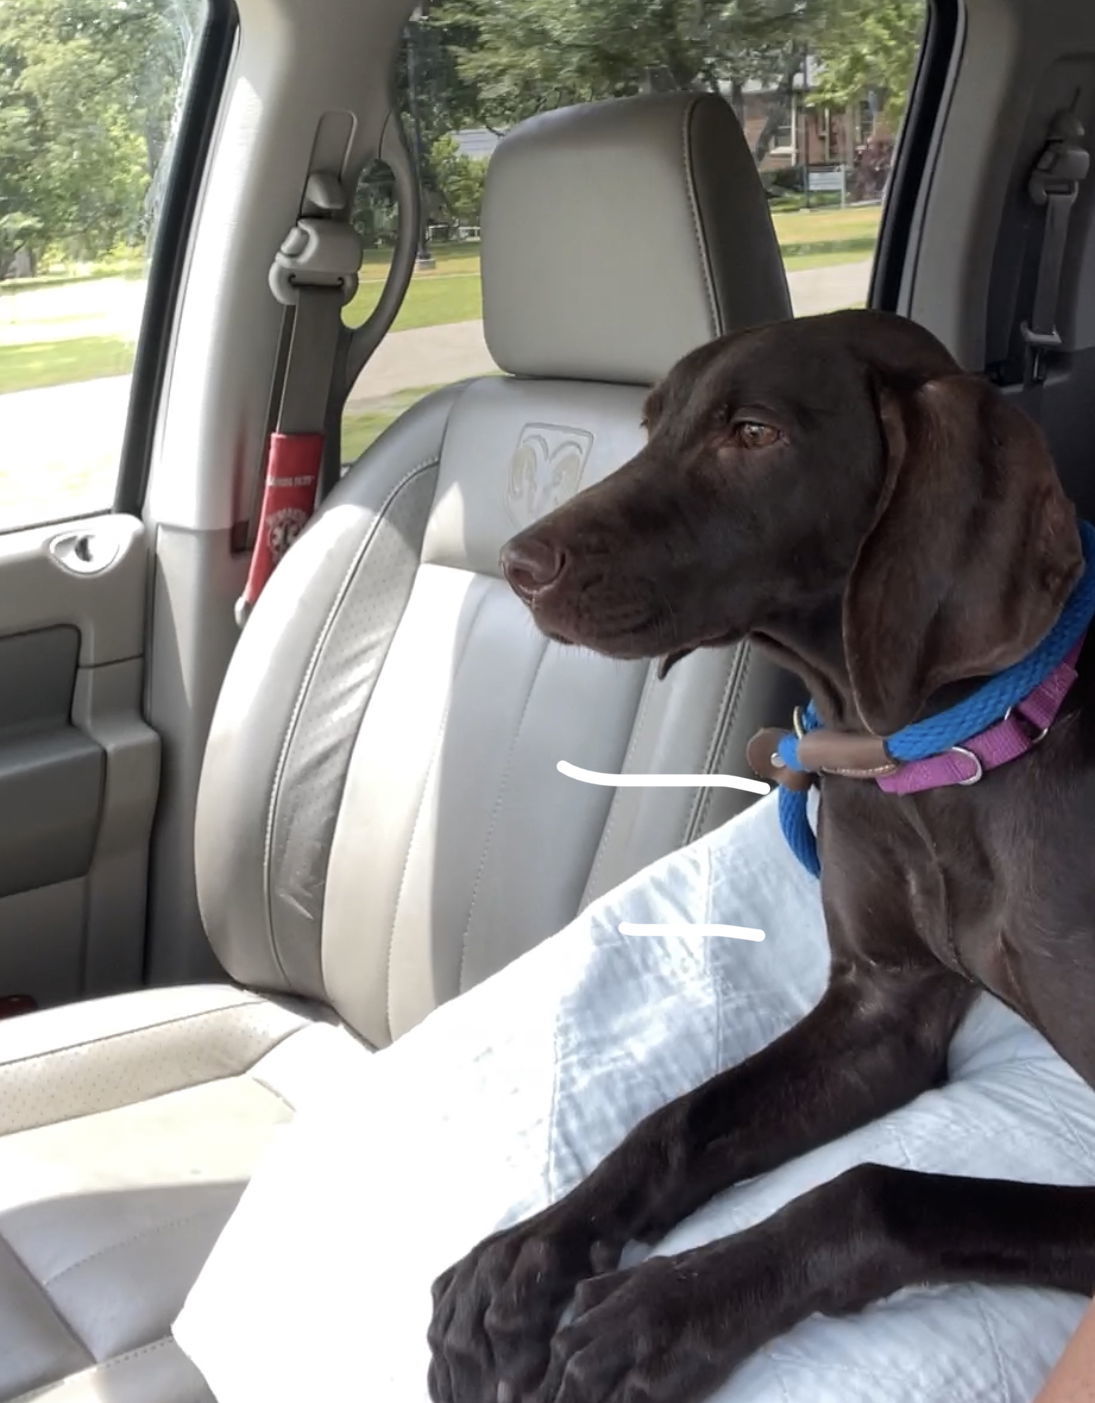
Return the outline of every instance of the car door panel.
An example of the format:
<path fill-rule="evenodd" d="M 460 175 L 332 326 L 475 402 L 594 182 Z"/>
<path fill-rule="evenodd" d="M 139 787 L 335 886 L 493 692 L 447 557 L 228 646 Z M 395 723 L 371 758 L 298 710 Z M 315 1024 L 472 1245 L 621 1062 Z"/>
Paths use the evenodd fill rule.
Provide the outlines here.
<path fill-rule="evenodd" d="M 142 979 L 148 844 L 159 780 L 159 740 L 142 717 L 143 627 L 149 561 L 144 529 L 136 517 L 109 515 L 81 522 L 35 528 L 0 536 L 0 995 L 29 995 L 42 1004 L 137 985 Z"/>

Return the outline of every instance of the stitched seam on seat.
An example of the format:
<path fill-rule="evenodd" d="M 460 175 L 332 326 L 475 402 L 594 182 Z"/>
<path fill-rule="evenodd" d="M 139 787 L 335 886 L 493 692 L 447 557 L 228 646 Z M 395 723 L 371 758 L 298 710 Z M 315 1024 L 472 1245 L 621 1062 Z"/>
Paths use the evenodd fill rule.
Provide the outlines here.
<path fill-rule="evenodd" d="M 730 700 L 741 693 L 735 693 L 734 686 L 735 682 L 742 678 L 747 670 L 747 664 L 742 661 L 748 646 L 743 644 L 736 647 L 731 663 L 730 671 L 724 688 L 714 729 L 704 760 L 705 771 L 710 769 L 717 761 L 721 749 L 724 732 L 720 724 L 725 710 Z M 731 711 L 736 708 L 732 704 Z"/>
<path fill-rule="evenodd" d="M 611 803 L 599 844 L 589 871 L 580 901 L 579 911 L 591 900 L 590 891 L 605 862 L 610 836 L 614 831 L 618 818 L 620 806 L 624 801 L 618 790 Z M 656 684 L 653 667 L 648 667 L 633 720 L 631 732 L 621 768 L 621 773 L 626 773 L 638 742 L 641 726 Z"/>
<path fill-rule="evenodd" d="M 267 1091 L 295 1114 L 298 1108 L 285 1094 L 260 1075 L 254 1072 L 250 1073 L 250 1079 Z"/>
<path fill-rule="evenodd" d="M 559 1196 L 555 1186 L 556 1182 L 557 1148 L 558 1138 L 555 1133 L 559 1104 L 561 1060 L 559 1042 L 559 1030 L 560 1016 L 557 1010 L 553 1018 L 552 1033 L 552 1082 L 550 1102 L 546 1126 L 545 1154 L 543 1158 L 546 1194 L 546 1205 L 556 1201 Z"/>
<path fill-rule="evenodd" d="M 421 819 L 423 806 L 445 733 L 446 724 L 456 692 L 457 682 L 467 654 L 466 646 L 460 653 L 452 678 L 449 691 L 432 748 L 430 760 L 419 795 L 413 824 L 404 857 L 389 936 L 385 973 L 385 1002 L 389 1041 L 394 1041 L 392 1022 L 391 995 L 392 983 L 391 976 L 396 927 L 408 873 L 410 860 Z M 490 584 L 485 584 L 467 627 L 466 640 L 470 640 L 476 622 L 488 596 Z"/>
<path fill-rule="evenodd" d="M 53 1047 L 18 1058 L 3 1059 L 0 1069 L 18 1066 L 28 1062 L 41 1061 L 54 1057 L 150 1032 L 214 1017 L 221 1013 L 261 1004 L 262 1000 L 252 997 L 232 1004 L 179 1017 L 166 1019 L 153 1024 L 141 1025 L 121 1031 L 66 1044 L 62 1047 Z"/>
<path fill-rule="evenodd" d="M 714 1029 L 712 1055 L 712 1065 L 709 1079 L 719 1074 L 723 1069 L 722 1049 L 723 1029 L 723 1003 L 718 990 L 719 981 L 713 951 L 714 942 L 708 939 L 702 942 L 704 961 L 704 976 L 713 996 Z M 712 922 L 712 875 L 710 850 L 701 850 L 704 870 L 704 920 L 709 926 Z"/>
<path fill-rule="evenodd" d="M 92 1110 L 61 1114 L 58 1119 L 32 1120 L 8 1130 L 0 1131 L 0 1136 L 32 1133 L 60 1123 L 72 1123 L 92 1116 L 109 1114 L 137 1104 L 147 1105 L 178 1093 L 242 1078 L 249 1077 L 281 1100 L 294 1112 L 297 1108 L 275 1089 L 252 1073 L 257 1064 L 299 1030 L 290 1028 L 267 1047 L 261 1050 L 254 1059 L 230 1071 L 202 1076 L 195 1080 L 188 1080 L 166 1088 L 138 1094 L 135 1100 L 125 1101 L 113 1100 Z M 20 1065 L 22 1061 L 42 1060 L 33 1057 L 5 1064 L 9 1066 Z"/>
<path fill-rule="evenodd" d="M 354 671 L 364 660 L 347 658 L 344 650 L 348 643 L 355 651 L 362 635 L 337 614 L 332 618 L 325 649 L 303 702 L 296 724 L 296 741 L 308 735 L 312 721 L 327 710 L 321 697 L 335 677 L 346 709 L 344 726 L 338 727 L 319 769 L 314 754 L 306 764 L 298 755 L 298 748 L 307 753 L 309 745 L 292 745 L 286 755 L 281 790 L 288 784 L 295 790 L 302 772 L 312 785 L 326 783 L 325 813 L 315 813 L 304 829 L 297 830 L 292 813 L 283 820 L 279 799 L 273 810 L 270 872 L 305 871 L 294 862 L 294 854 L 306 862 L 317 857 L 315 894 L 317 899 L 306 931 L 293 930 L 300 906 L 290 915 L 284 908 L 297 905 L 291 900 L 274 907 L 271 891 L 270 933 L 280 949 L 296 949 L 300 934 L 308 942 L 295 957 L 313 967 L 300 970 L 290 981 L 315 997 L 326 997 L 322 942 L 322 920 L 338 817 L 345 798 L 351 757 L 382 671 L 407 608 L 422 559 L 421 547 L 436 499 L 439 476 L 439 460 L 403 483 L 399 491 L 391 493 L 344 597 L 347 609 L 370 588 L 369 577 L 376 574 L 368 559 L 372 549 L 383 555 L 386 546 L 380 528 L 386 522 L 411 555 L 411 566 L 398 581 L 398 598 L 385 636 L 372 651 L 372 668 L 359 674 L 350 693 L 341 688 L 347 666 Z M 419 501 L 419 484 L 430 494 L 425 502 Z M 409 513 L 402 510 L 402 496 L 408 496 Z"/>
<path fill-rule="evenodd" d="M 1013 1394 L 1007 1372 L 1005 1368 L 998 1338 L 992 1324 L 991 1317 L 985 1308 L 978 1289 L 970 1283 L 965 1289 L 972 1300 L 988 1339 L 996 1368 L 998 1382 L 1001 1391 L 997 1395 L 1001 1403 L 1011 1403 Z"/>
<path fill-rule="evenodd" d="M 778 1359 L 767 1350 L 763 1351 L 767 1356 L 775 1375 L 780 1392 L 782 1403 L 791 1403 L 791 1398 L 786 1380 L 780 1368 Z"/>
<path fill-rule="evenodd" d="M 172 1230 L 200 1219 L 223 1215 L 223 1209 L 210 1207 L 198 1210 L 167 1222 L 144 1229 L 126 1238 L 112 1243 L 70 1264 L 59 1272 L 45 1279 L 42 1284 L 47 1289 L 72 1272 L 104 1257 L 144 1240 Z"/>
<path fill-rule="evenodd" d="M 100 1363 L 97 1367 L 104 1372 L 121 1364 L 152 1354 L 169 1346 L 175 1346 L 174 1336 L 168 1335 L 157 1340 L 122 1353 Z"/>
<path fill-rule="evenodd" d="M 362 560 L 398 494 L 417 476 L 440 465 L 440 454 L 435 454 L 410 469 L 391 490 L 368 529 L 341 581 L 318 636 L 299 686 L 275 770 L 268 801 L 263 854 L 263 888 L 271 951 L 282 979 L 288 984 L 289 980 L 275 940 L 271 894 L 271 864 L 276 810 L 284 774 L 302 711 L 335 619 L 340 610 Z"/>
<path fill-rule="evenodd" d="M 703 774 L 711 774 L 717 770 L 723 742 L 731 724 L 729 719 L 735 710 L 735 670 L 732 670 L 725 685 L 717 710 L 711 738 L 703 764 Z M 706 786 L 697 789 L 680 838 L 680 846 L 686 845 L 703 831 L 712 801 L 713 787 Z"/>
<path fill-rule="evenodd" d="M 168 1335 L 148 1344 L 140 1346 L 103 1361 L 90 1360 L 90 1371 L 97 1373 L 104 1373 L 118 1366 L 151 1354 L 170 1346 L 178 1347 L 172 1335 Z M 31 1403 L 56 1390 L 57 1381 L 53 1381 L 41 1386 L 37 1386 L 29 1393 L 22 1394 L 11 1403 Z M 67 1379 L 76 1379 L 86 1374 L 89 1370 L 81 1370 L 79 1375 L 71 1374 Z"/>
<path fill-rule="evenodd" d="M 514 733 L 508 749 L 498 790 L 492 811 L 481 857 L 476 874 L 469 905 L 468 915 L 462 938 L 461 955 L 457 986 L 458 993 L 464 991 L 464 978 L 468 940 L 483 877 L 511 773 L 513 759 L 539 674 L 548 653 L 548 639 L 544 636 L 541 641 L 540 654 L 535 667 Z"/>
<path fill-rule="evenodd" d="M 1040 1092 L 1056 1115 L 1061 1126 L 1078 1150 L 1083 1160 L 1087 1157 L 1087 1148 L 1082 1138 L 1072 1122 L 1070 1115 L 1062 1106 L 1048 1085 L 1042 1084 L 1040 1088 Z"/>
<path fill-rule="evenodd" d="M 743 699 L 750 669 L 751 655 L 748 644 L 743 643 L 738 647 L 720 704 L 712 737 L 704 763 L 704 773 L 717 771 Z M 715 791 L 711 786 L 697 792 L 682 839 L 682 844 L 692 840 L 704 831 Z"/>
<path fill-rule="evenodd" d="M 780 1365 L 800 1370 L 810 1370 L 812 1375 L 830 1373 L 869 1381 L 877 1386 L 879 1381 L 891 1382 L 907 1388 L 909 1380 L 907 1374 L 896 1373 L 889 1370 L 882 1371 L 876 1367 L 859 1366 L 827 1361 L 816 1357 L 801 1358 L 776 1352 L 774 1348 L 769 1347 L 764 1352 L 770 1360 Z"/>
<path fill-rule="evenodd" d="M 451 689 L 441 716 L 431 752 L 430 761 L 424 776 L 416 806 L 414 819 L 404 855 L 389 934 L 385 966 L 385 1013 L 389 1043 L 394 1041 L 391 998 L 392 986 L 392 967 L 396 928 L 406 882 L 410 860 L 418 830 L 424 802 L 437 761 L 453 699 L 453 694 Z"/>
<path fill-rule="evenodd" d="M 682 128 L 683 161 L 685 181 L 708 302 L 712 317 L 712 335 L 719 335 L 723 330 L 723 322 L 717 302 L 708 249 L 704 234 L 698 201 L 690 142 L 692 123 L 700 101 L 698 96 L 685 107 Z"/>
<path fill-rule="evenodd" d="M 44 1286 L 15 1249 L 8 1239 L 0 1233 L 0 1247 L 6 1248 L 11 1259 L 32 1284 L 38 1294 L 42 1297 L 49 1309 L 79 1349 L 87 1355 L 89 1365 L 96 1362 L 92 1351 L 57 1305 Z"/>

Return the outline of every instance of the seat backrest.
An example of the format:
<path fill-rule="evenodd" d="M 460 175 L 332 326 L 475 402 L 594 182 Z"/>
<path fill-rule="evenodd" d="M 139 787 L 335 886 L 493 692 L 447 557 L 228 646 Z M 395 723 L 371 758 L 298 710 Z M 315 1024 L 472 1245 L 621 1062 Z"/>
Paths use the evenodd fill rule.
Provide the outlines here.
<path fill-rule="evenodd" d="M 388 1043 L 436 1007 L 563 926 L 593 897 L 730 814 L 745 800 L 726 791 L 591 787 L 557 773 L 561 758 L 595 771 L 692 773 L 744 767 L 744 743 L 755 726 L 776 717 L 789 684 L 744 648 L 696 652 L 658 682 L 654 665 L 613 661 L 547 641 L 499 575 L 498 550 L 509 537 L 571 494 L 611 472 L 639 449 L 645 389 L 691 347 L 737 326 L 789 316 L 785 278 L 760 181 L 731 109 L 714 95 L 674 94 L 563 110 L 525 122 L 501 143 L 490 168 L 484 216 L 484 320 L 489 347 L 505 372 L 432 394 L 400 419 L 349 472 L 279 567 L 244 631 L 223 688 L 207 750 L 196 825 L 199 893 L 208 934 L 228 973 L 249 986 L 322 999 L 374 1046 Z"/>

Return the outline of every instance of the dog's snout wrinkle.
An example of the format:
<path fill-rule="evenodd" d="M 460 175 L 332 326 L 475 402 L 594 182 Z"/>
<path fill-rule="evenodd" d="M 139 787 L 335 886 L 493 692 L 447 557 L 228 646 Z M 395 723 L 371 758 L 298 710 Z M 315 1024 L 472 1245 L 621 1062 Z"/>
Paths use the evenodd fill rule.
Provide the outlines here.
<path fill-rule="evenodd" d="M 527 601 L 558 581 L 564 570 L 567 558 L 565 552 L 555 543 L 538 536 L 516 537 L 504 546 L 501 553 L 501 568 L 507 581 L 517 594 Z"/>

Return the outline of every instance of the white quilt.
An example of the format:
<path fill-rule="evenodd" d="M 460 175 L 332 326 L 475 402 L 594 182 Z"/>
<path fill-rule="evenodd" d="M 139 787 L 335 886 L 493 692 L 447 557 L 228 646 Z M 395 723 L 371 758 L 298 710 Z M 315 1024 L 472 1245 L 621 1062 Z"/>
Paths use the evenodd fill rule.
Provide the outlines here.
<path fill-rule="evenodd" d="M 815 883 L 799 869 L 779 838 L 773 800 L 766 800 L 720 831 L 649 868 L 501 974 L 442 1009 L 390 1049 L 370 1057 L 343 1038 L 329 1068 L 327 1092 L 303 1108 L 263 1163 L 189 1298 L 174 1333 L 222 1403 L 344 1403 L 426 1403 L 427 1331 L 432 1278 L 489 1232 L 541 1208 L 586 1174 L 643 1114 L 762 1046 L 809 1009 L 823 989 L 828 959 Z M 806 1189 L 865 1159 L 932 1170 L 1076 1184 L 1095 1183 L 1095 1096 L 1024 1023 L 984 996 L 964 1022 L 951 1049 L 951 1081 L 877 1123 L 717 1198 L 670 1234 L 655 1251 L 675 1251 L 744 1228 Z M 713 1397 L 720 1403 L 1023 1403 L 1033 1398 L 1085 1307 L 1081 1298 L 1047 1290 L 961 1286 L 905 1291 L 851 1319 L 810 1318 L 751 1358 Z M 618 922 L 731 923 L 765 930 L 760 944 L 690 935 L 622 936 Z M 644 1254 L 629 1248 L 625 1265 Z"/>

